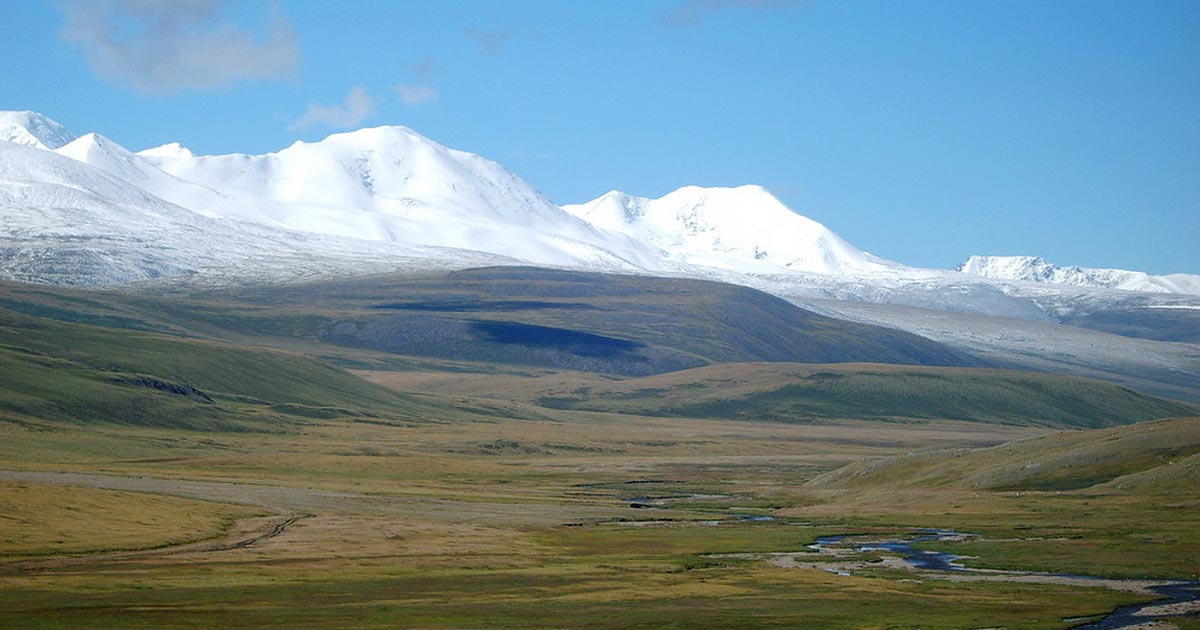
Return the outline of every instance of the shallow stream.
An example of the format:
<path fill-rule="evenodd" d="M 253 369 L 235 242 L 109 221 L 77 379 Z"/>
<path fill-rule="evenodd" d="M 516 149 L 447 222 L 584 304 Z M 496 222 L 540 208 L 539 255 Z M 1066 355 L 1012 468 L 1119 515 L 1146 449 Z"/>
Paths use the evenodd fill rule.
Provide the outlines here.
<path fill-rule="evenodd" d="M 925 542 L 962 540 L 976 535 L 944 530 L 928 530 L 923 533 L 902 539 L 870 540 L 854 541 L 861 536 L 844 535 L 820 537 L 809 548 L 819 552 L 834 553 L 835 549 L 851 548 L 859 552 L 882 551 L 897 555 L 906 563 L 915 569 L 935 571 L 968 572 L 976 571 L 957 562 L 963 557 L 949 553 L 915 548 L 916 544 Z M 1168 621 L 1173 618 L 1200 616 L 1200 582 L 1166 582 L 1146 587 L 1163 597 L 1150 602 L 1118 608 L 1100 620 L 1073 626 L 1071 630 L 1119 630 L 1136 628 L 1153 621 Z M 1107 579 L 1093 576 L 1027 572 L 1021 574 L 1101 581 Z"/>

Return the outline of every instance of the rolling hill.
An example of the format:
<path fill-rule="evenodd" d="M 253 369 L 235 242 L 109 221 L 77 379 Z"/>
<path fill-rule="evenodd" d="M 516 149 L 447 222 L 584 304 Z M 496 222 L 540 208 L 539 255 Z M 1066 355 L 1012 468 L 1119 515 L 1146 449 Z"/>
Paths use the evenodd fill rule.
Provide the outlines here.
<path fill-rule="evenodd" d="M 903 331 L 827 318 L 750 288 L 705 281 L 605 274 L 518 267 L 495 267 L 436 274 L 388 274 L 325 282 L 206 291 L 188 290 L 157 296 L 86 292 L 17 285 L 0 285 L 0 304 L 32 315 L 295 349 L 317 355 L 368 352 L 446 360 L 578 370 L 626 375 L 648 375 L 716 363 L 741 361 L 840 362 L 848 361 L 930 365 L 981 365 L 976 358 Z"/>
<path fill-rule="evenodd" d="M 1123 427 L 1064 433 L 982 449 L 965 449 L 912 454 L 879 460 L 857 462 L 812 480 L 810 485 L 835 487 L 906 486 L 953 486 L 997 490 L 1068 490 L 1085 488 L 1158 494 L 1182 491 L 1193 494 L 1200 478 L 1200 416 L 1143 422 Z"/>
<path fill-rule="evenodd" d="M 856 361 L 929 365 L 980 365 L 974 357 L 901 331 L 843 321 L 813 313 L 762 292 L 740 286 L 697 280 L 604 274 L 519 267 L 494 267 L 439 274 L 377 276 L 280 288 L 264 288 L 211 294 L 235 303 L 339 311 L 315 332 L 321 341 L 335 345 L 441 359 L 476 361 L 631 375 L 648 375 L 716 363 L 743 361 L 774 361 L 831 363 Z"/>
<path fill-rule="evenodd" d="M 1087 428 L 1119 425 L 1151 419 L 1199 413 L 1199 407 L 1148 396 L 1098 381 L 1030 372 L 973 368 L 954 368 L 853 364 L 817 365 L 752 363 L 709 366 L 645 378 L 617 381 L 594 379 L 554 384 L 539 391 L 533 383 L 525 386 L 539 404 L 555 408 L 649 415 L 793 422 L 812 422 L 831 419 L 853 418 L 895 421 L 945 419 L 1040 427 Z"/>
<path fill-rule="evenodd" d="M 446 408 L 368 383 L 341 370 L 295 353 L 89 325 L 59 322 L 20 314 L 0 307 L 0 371 L 5 377 L 0 395 L 0 419 L 35 426 L 41 422 L 151 426 L 224 431 L 276 431 L 290 429 L 303 418 L 342 418 L 397 422 L 425 421 L 448 413 Z"/>

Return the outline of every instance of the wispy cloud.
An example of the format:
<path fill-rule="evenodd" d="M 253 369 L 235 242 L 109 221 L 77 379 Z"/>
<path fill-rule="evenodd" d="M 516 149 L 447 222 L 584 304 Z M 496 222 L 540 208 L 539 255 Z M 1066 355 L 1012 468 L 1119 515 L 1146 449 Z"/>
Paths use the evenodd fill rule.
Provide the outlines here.
<path fill-rule="evenodd" d="M 393 87 L 400 101 L 407 105 L 416 105 L 436 100 L 439 95 L 437 90 L 432 86 L 430 81 L 438 66 L 437 59 L 430 57 L 408 65 L 411 74 L 416 78 L 415 82 L 397 85 Z"/>
<path fill-rule="evenodd" d="M 408 105 L 415 105 L 435 100 L 439 93 L 432 87 L 428 85 L 408 85 L 402 84 L 393 87 L 402 102 Z"/>
<path fill-rule="evenodd" d="M 679 28 L 691 26 L 698 24 L 711 15 L 734 8 L 759 9 L 767 9 L 804 4 L 807 0 L 684 0 L 672 9 L 660 15 L 658 21 L 663 27 Z"/>
<path fill-rule="evenodd" d="M 289 127 L 290 130 L 303 130 L 318 126 L 330 127 L 336 129 L 346 129 L 355 127 L 364 120 L 373 114 L 375 110 L 375 102 L 363 87 L 355 86 L 350 91 L 342 104 L 329 105 L 309 104 L 308 109 L 304 115 Z"/>
<path fill-rule="evenodd" d="M 408 67 L 412 74 L 423 80 L 428 78 L 433 75 L 439 64 L 438 59 L 429 57 L 416 62 L 409 64 Z"/>
<path fill-rule="evenodd" d="M 473 28 L 468 27 L 464 29 L 465 34 L 478 45 L 485 52 L 496 55 L 502 54 L 516 34 L 510 31 L 481 29 Z"/>
<path fill-rule="evenodd" d="M 286 76 L 295 70 L 301 54 L 293 25 L 277 4 L 267 5 L 269 23 L 262 33 L 257 35 L 237 25 L 225 15 L 226 0 L 68 0 L 61 5 L 67 19 L 61 33 L 65 40 L 80 47 L 94 71 L 104 77 L 149 93 L 169 93 L 192 89 L 211 89 L 244 79 L 270 79 Z"/>

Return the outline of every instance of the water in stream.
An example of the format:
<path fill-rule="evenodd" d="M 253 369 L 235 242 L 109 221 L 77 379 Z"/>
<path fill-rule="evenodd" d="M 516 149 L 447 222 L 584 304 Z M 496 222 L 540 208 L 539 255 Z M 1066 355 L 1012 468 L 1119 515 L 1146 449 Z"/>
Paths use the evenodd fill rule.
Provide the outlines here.
<path fill-rule="evenodd" d="M 961 539 L 973 535 L 941 530 L 932 530 L 905 540 L 893 540 L 865 542 L 857 545 L 858 552 L 884 551 L 898 555 L 911 566 L 918 569 L 949 571 L 963 571 L 967 568 L 956 562 L 962 557 L 948 553 L 914 548 L 914 544 L 924 542 Z M 842 545 L 848 537 L 844 535 L 818 538 L 809 548 L 819 551 L 823 549 Z"/>
<path fill-rule="evenodd" d="M 916 543 L 936 541 L 961 540 L 975 535 L 943 530 L 928 530 L 921 534 L 904 539 L 862 541 L 857 543 L 849 535 L 820 537 L 809 548 L 819 551 L 850 547 L 860 552 L 883 551 L 897 555 L 908 564 L 916 569 L 937 571 L 970 571 L 958 562 L 962 557 L 953 554 L 913 548 Z M 1118 608 L 1100 620 L 1075 626 L 1072 630 L 1119 630 L 1132 628 L 1154 621 L 1167 621 L 1172 618 L 1200 616 L 1200 612 L 1187 613 L 1186 605 L 1200 601 L 1200 582 L 1166 582 L 1152 586 L 1148 589 L 1164 597 L 1155 601 Z M 1043 574 L 1052 577 L 1064 577 L 1100 580 L 1105 578 L 1089 576 L 1058 574 Z"/>

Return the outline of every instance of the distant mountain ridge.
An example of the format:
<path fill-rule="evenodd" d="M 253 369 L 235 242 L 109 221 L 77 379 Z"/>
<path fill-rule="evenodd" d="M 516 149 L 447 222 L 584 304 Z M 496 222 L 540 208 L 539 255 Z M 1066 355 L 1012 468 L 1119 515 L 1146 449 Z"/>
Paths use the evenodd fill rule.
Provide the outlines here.
<path fill-rule="evenodd" d="M 1025 281 L 1031 282 L 1124 290 L 1129 291 L 1200 295 L 1200 275 L 1176 274 L 1158 276 L 1137 271 L 1071 266 L 1059 267 L 1038 256 L 984 256 L 974 255 L 956 267 L 958 271 L 991 279 Z"/>

